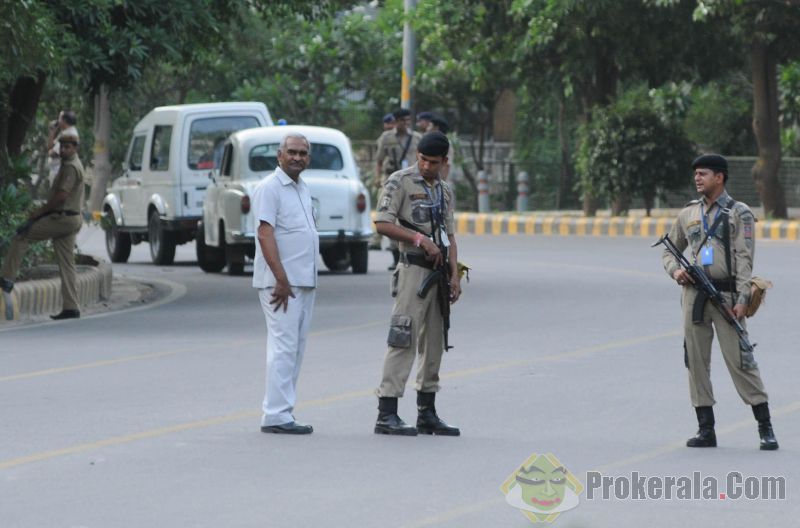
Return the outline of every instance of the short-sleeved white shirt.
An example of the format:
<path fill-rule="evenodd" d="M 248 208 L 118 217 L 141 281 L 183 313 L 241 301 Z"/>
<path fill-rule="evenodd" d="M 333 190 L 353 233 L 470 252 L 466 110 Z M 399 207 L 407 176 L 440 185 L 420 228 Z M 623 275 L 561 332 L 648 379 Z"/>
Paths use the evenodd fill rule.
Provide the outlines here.
<path fill-rule="evenodd" d="M 254 192 L 253 201 L 256 226 L 263 220 L 273 226 L 280 260 L 286 272 L 290 286 L 301 287 L 316 287 L 317 277 L 317 257 L 319 250 L 319 237 L 315 223 L 310 190 L 300 176 L 296 184 L 279 166 L 275 172 L 267 176 L 259 183 Z M 253 281 L 253 288 L 268 288 L 276 285 L 275 277 L 268 265 L 256 238 L 256 245 Z"/>

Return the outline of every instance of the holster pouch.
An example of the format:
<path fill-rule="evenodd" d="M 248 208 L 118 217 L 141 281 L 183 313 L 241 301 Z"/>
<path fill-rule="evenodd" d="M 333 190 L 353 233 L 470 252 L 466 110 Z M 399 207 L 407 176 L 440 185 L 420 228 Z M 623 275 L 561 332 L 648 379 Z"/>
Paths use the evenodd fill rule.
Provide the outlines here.
<path fill-rule="evenodd" d="M 400 268 L 398 267 L 393 273 L 390 282 L 390 294 L 393 298 L 397 296 L 398 291 L 398 287 Z"/>
<path fill-rule="evenodd" d="M 392 315 L 387 344 L 390 346 L 400 348 L 405 348 L 411 345 L 412 318 L 410 316 L 402 315 Z"/>

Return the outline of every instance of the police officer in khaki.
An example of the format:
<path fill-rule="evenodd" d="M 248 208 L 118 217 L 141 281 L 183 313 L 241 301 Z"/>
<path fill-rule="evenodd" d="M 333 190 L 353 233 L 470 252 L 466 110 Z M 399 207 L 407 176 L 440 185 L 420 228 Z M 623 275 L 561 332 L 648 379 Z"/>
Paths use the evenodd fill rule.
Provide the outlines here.
<path fill-rule="evenodd" d="M 415 163 L 418 144 L 422 136 L 418 132 L 411 130 L 411 112 L 406 109 L 399 109 L 393 113 L 395 128 L 383 132 L 377 141 L 376 163 L 374 183 L 380 190 L 384 186 L 389 176 L 395 172 L 409 167 Z M 393 254 L 394 262 L 389 269 L 394 270 L 398 262 L 399 254 L 396 242 L 392 241 L 390 248 Z M 370 249 L 381 249 L 381 235 L 376 232 L 370 243 Z"/>
<path fill-rule="evenodd" d="M 67 319 L 80 317 L 77 301 L 76 273 L 74 251 L 76 236 L 82 225 L 80 213 L 84 196 L 84 169 L 77 153 L 79 143 L 78 130 L 71 128 L 62 132 L 59 136 L 61 165 L 52 186 L 46 203 L 30 215 L 32 223 L 27 230 L 17 235 L 12 241 L 0 271 L 0 286 L 7 294 L 12 291 L 22 258 L 31 242 L 52 239 L 61 280 L 62 310 L 59 314 L 50 316 L 54 319 Z"/>
<path fill-rule="evenodd" d="M 439 372 L 444 346 L 444 320 L 438 305 L 436 284 L 423 298 L 417 294 L 421 284 L 443 261 L 443 255 L 437 241 L 447 248 L 449 269 L 451 273 L 449 303 L 456 303 L 461 292 L 457 263 L 457 248 L 454 233 L 454 198 L 449 186 L 440 179 L 439 172 L 446 162 L 449 142 L 445 134 L 434 132 L 422 137 L 417 149 L 417 163 L 391 175 L 382 189 L 375 224 L 378 232 L 398 242 L 402 259 L 392 278 L 392 294 L 395 298 L 381 383 L 376 392 L 379 399 L 379 413 L 374 433 L 396 435 L 413 436 L 417 433 L 456 436 L 460 434 L 459 429 L 447 424 L 438 417 L 434 405 L 435 396 L 439 388 Z M 398 398 L 402 396 L 416 355 L 418 362 L 416 382 L 418 415 L 416 428 L 406 424 L 398 415 Z"/>
<path fill-rule="evenodd" d="M 692 164 L 696 189 L 702 196 L 688 204 L 679 214 L 668 234 L 679 250 L 691 249 L 690 261 L 701 265 L 718 290 L 723 293 L 742 325 L 750 299 L 754 251 L 754 216 L 746 204 L 734 201 L 726 192 L 725 185 L 728 179 L 728 164 L 725 158 L 714 153 L 697 157 Z M 758 426 L 761 450 L 776 450 L 778 444 L 772 429 L 768 405 L 768 397 L 755 361 L 741 353 L 737 332 L 723 317 L 721 313 L 691 285 L 691 278 L 666 249 L 662 258 L 665 270 L 682 288 L 682 298 L 685 356 L 692 405 L 695 407 L 699 428 L 697 435 L 687 441 L 687 447 L 717 447 L 713 407 L 715 403 L 710 376 L 711 347 L 715 329 L 725 363 L 738 393 L 744 402 L 752 407 Z"/>

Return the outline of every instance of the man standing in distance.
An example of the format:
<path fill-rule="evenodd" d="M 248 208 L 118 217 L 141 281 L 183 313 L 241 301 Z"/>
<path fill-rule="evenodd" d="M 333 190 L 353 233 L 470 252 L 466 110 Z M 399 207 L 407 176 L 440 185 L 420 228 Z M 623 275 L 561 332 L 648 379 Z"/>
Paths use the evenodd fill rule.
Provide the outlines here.
<path fill-rule="evenodd" d="M 439 370 L 444 347 L 444 318 L 440 309 L 439 284 L 434 284 L 424 298 L 416 294 L 424 280 L 443 264 L 450 269 L 449 298 L 443 302 L 456 303 L 461 292 L 457 263 L 457 247 L 454 232 L 454 199 L 448 184 L 440 180 L 440 169 L 446 161 L 449 142 L 446 136 L 438 131 L 424 135 L 419 144 L 415 164 L 391 175 L 383 188 L 375 222 L 377 231 L 399 243 L 402 260 L 392 278 L 392 293 L 395 299 L 387 342 L 389 346 L 384 364 L 382 380 L 377 390 L 379 414 L 374 431 L 379 434 L 413 436 L 418 433 L 452 436 L 459 436 L 460 430 L 439 419 L 434 406 L 435 395 L 439 390 Z M 408 425 L 398 415 L 398 399 L 402 395 L 416 355 L 419 359 L 416 383 L 418 416 L 416 428 Z M 442 248 L 447 248 L 448 258 L 444 263 Z"/>
<path fill-rule="evenodd" d="M 82 226 L 81 212 L 84 194 L 84 168 L 77 154 L 79 139 L 77 130 L 72 126 L 61 132 L 58 140 L 61 163 L 45 204 L 30 214 L 29 226 L 13 238 L 11 244 L 0 271 L 0 288 L 7 293 L 11 292 L 23 257 L 30 242 L 52 239 L 61 280 L 62 312 L 50 317 L 55 320 L 76 318 L 80 317 L 77 292 L 77 276 L 75 264 L 74 250 L 76 237 Z"/>
<path fill-rule="evenodd" d="M 257 288 L 267 327 L 267 357 L 266 390 L 263 402 L 261 432 L 284 434 L 311 434 L 314 428 L 295 421 L 293 414 L 296 398 L 296 386 L 311 323 L 317 277 L 316 261 L 319 250 L 319 242 L 309 188 L 299 175 L 307 168 L 310 158 L 310 144 L 304 136 L 292 132 L 284 138 L 277 152 L 278 168 L 258 184 L 254 194 L 254 214 L 258 222 L 256 256 L 254 264 L 253 288 Z"/>
<path fill-rule="evenodd" d="M 701 265 L 743 326 L 750 297 L 754 250 L 754 216 L 746 204 L 734 201 L 724 189 L 728 179 L 728 163 L 724 157 L 716 154 L 707 154 L 696 158 L 692 164 L 696 189 L 702 196 L 692 201 L 680 212 L 669 233 L 669 237 L 680 251 L 690 248 L 692 262 Z M 713 406 L 715 402 L 710 376 L 711 347 L 715 328 L 724 360 L 740 398 L 751 407 L 758 424 L 761 450 L 776 450 L 778 446 L 771 424 L 767 395 L 756 364 L 743 356 L 736 331 L 699 291 L 691 285 L 691 275 L 681 268 L 673 255 L 665 249 L 662 259 L 665 270 L 682 288 L 685 360 L 688 373 L 691 402 L 695 408 L 699 427 L 698 433 L 687 441 L 687 447 L 717 447 Z"/>

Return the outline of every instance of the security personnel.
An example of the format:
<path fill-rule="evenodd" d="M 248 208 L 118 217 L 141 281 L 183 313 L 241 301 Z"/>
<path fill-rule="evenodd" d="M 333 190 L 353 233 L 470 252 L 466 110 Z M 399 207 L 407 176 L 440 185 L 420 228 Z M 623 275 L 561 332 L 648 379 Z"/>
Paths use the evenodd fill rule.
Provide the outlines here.
<path fill-rule="evenodd" d="M 416 162 L 417 146 L 422 136 L 411 129 L 411 112 L 406 109 L 398 109 L 393 113 L 395 125 L 393 129 L 383 132 L 377 141 L 376 163 L 374 180 L 375 186 L 381 189 L 385 184 L 388 177 L 395 172 L 409 167 Z M 394 259 L 393 265 L 388 268 L 394 271 L 399 258 L 399 252 L 396 243 L 392 242 L 390 246 Z M 371 249 L 381 249 L 381 235 L 377 232 L 373 235 L 370 245 Z"/>
<path fill-rule="evenodd" d="M 59 136 L 61 165 L 52 186 L 46 203 L 29 216 L 33 222 L 28 229 L 13 239 L 0 271 L 0 287 L 9 294 L 13 287 L 21 262 L 30 242 L 52 239 L 61 280 L 62 310 L 59 314 L 50 316 L 54 320 L 80 317 L 77 300 L 76 272 L 74 254 L 76 236 L 82 225 L 80 213 L 84 197 L 84 169 L 77 153 L 79 142 L 77 130 L 73 127 L 63 131 Z"/>
<path fill-rule="evenodd" d="M 698 157 L 693 163 L 695 187 L 702 197 L 689 203 L 679 214 L 670 231 L 669 236 L 681 252 L 689 247 L 691 251 L 690 261 L 701 265 L 718 290 L 723 294 L 742 324 L 750 298 L 754 248 L 754 216 L 746 204 L 734 201 L 726 192 L 725 185 L 728 179 L 728 164 L 725 158 L 715 153 Z M 685 357 L 692 405 L 695 407 L 699 428 L 697 435 L 687 441 L 687 447 L 717 447 L 713 407 L 715 403 L 710 376 L 710 357 L 713 337 L 715 328 L 724 360 L 739 395 L 744 402 L 752 407 L 758 426 L 761 450 L 776 450 L 778 444 L 772 429 L 768 405 L 768 397 L 755 361 L 740 350 L 737 332 L 710 303 L 692 286 L 689 274 L 681 268 L 675 258 L 666 249 L 662 258 L 665 270 L 682 288 L 682 297 Z"/>
<path fill-rule="evenodd" d="M 434 406 L 435 395 L 439 388 L 439 371 L 444 345 L 444 320 L 438 305 L 438 285 L 434 285 L 424 298 L 417 293 L 422 283 L 444 261 L 439 243 L 448 248 L 448 265 L 451 273 L 449 303 L 457 302 L 461 292 L 457 263 L 457 248 L 454 233 L 454 198 L 449 186 L 440 179 L 439 172 L 445 161 L 450 142 L 443 133 L 434 132 L 425 135 L 420 142 L 416 153 L 417 163 L 391 175 L 382 190 L 375 224 L 378 232 L 398 242 L 403 261 L 392 277 L 392 293 L 395 299 L 388 339 L 389 348 L 384 363 L 382 380 L 376 392 L 379 399 L 379 414 L 374 433 L 413 436 L 418 433 L 457 436 L 461 431 L 439 419 Z M 416 381 L 418 416 L 416 428 L 406 424 L 397 414 L 398 398 L 402 396 L 414 359 L 418 354 L 418 368 Z"/>

